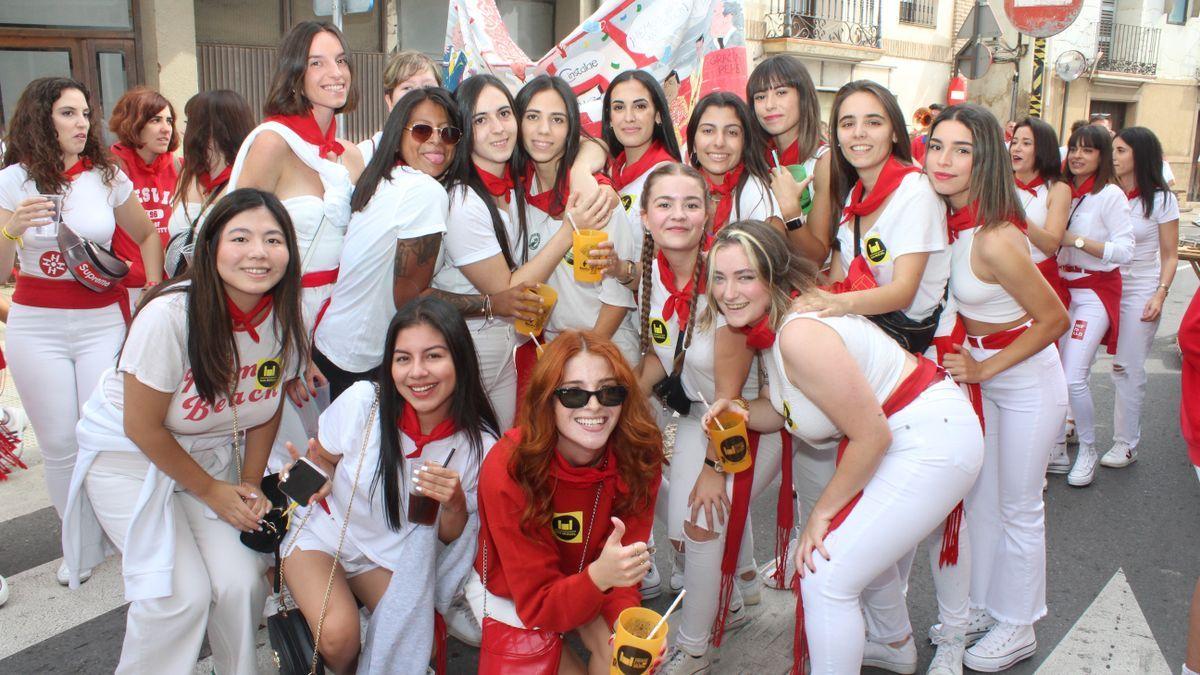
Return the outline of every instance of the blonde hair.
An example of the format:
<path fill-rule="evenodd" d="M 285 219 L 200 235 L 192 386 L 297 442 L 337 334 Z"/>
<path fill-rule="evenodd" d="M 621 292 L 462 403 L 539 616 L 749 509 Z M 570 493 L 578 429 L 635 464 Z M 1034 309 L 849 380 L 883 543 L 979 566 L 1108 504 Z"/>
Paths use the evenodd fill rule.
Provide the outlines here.
<path fill-rule="evenodd" d="M 774 329 L 788 312 L 795 293 L 803 293 L 816 286 L 816 268 L 810 261 L 791 252 L 784 237 L 776 228 L 757 220 L 744 220 L 726 226 L 718 232 L 708 253 L 706 298 L 707 306 L 703 314 L 698 320 L 700 329 L 707 331 L 714 325 L 718 311 L 717 300 L 713 293 L 714 259 L 717 252 L 725 247 L 736 246 L 743 250 L 756 274 L 768 286 L 770 300 L 768 324 Z"/>
<path fill-rule="evenodd" d="M 422 52 L 411 50 L 395 52 L 390 56 L 385 66 L 383 74 L 384 93 L 389 95 L 399 84 L 426 69 L 432 71 L 439 87 L 443 84 L 441 68 L 432 58 Z"/>

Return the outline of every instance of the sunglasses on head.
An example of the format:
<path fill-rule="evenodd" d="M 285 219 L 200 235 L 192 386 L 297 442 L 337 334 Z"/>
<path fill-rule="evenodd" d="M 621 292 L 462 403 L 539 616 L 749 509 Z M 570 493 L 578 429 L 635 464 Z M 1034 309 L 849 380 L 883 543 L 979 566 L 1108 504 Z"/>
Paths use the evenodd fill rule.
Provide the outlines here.
<path fill-rule="evenodd" d="M 612 407 L 620 405 L 624 402 L 628 394 L 628 388 L 622 385 L 608 385 L 595 391 L 591 391 L 576 387 L 562 388 L 555 389 L 553 393 L 564 407 L 571 409 L 577 409 L 586 406 L 591 397 L 595 396 L 600 405 L 607 407 Z"/>
<path fill-rule="evenodd" d="M 414 140 L 420 143 L 427 142 L 436 130 L 442 141 L 448 145 L 456 145 L 462 136 L 462 130 L 456 127 L 451 126 L 439 127 L 436 128 L 428 124 L 419 123 L 404 128 L 411 133 Z"/>

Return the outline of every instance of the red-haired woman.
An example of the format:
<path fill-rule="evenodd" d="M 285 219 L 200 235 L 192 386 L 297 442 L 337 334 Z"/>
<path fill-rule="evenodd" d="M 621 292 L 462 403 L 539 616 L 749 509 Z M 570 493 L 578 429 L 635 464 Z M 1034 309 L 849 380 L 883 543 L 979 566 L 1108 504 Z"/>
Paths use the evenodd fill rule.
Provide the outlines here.
<path fill-rule="evenodd" d="M 171 203 L 178 176 L 179 162 L 173 153 L 180 146 L 180 136 L 175 127 L 176 116 L 172 104 L 158 92 L 146 87 L 137 87 L 124 94 L 113 109 L 108 128 L 119 140 L 109 148 L 118 160 L 118 164 L 134 184 L 134 193 L 157 230 L 164 248 L 169 240 L 168 225 L 171 215 Z M 130 272 L 122 281 L 135 301 L 148 280 L 139 247 L 129 236 L 118 230 L 113 237 L 114 253 L 130 263 Z"/>
<path fill-rule="evenodd" d="M 475 614 L 513 629 L 535 631 L 552 641 L 561 633 L 576 631 L 592 656 L 587 670 L 570 649 L 563 649 L 557 673 L 608 673 L 611 658 L 610 635 L 619 612 L 640 604 L 639 584 L 651 565 L 652 555 L 645 543 L 650 534 L 661 471 L 661 436 L 650 410 L 641 398 L 627 399 L 638 388 L 635 377 L 614 343 L 591 331 L 566 330 L 550 343 L 533 371 L 523 405 L 528 414 L 494 446 L 484 461 L 479 482 L 480 550 L 465 592 Z M 491 633 L 485 629 L 483 647 L 486 654 Z"/>

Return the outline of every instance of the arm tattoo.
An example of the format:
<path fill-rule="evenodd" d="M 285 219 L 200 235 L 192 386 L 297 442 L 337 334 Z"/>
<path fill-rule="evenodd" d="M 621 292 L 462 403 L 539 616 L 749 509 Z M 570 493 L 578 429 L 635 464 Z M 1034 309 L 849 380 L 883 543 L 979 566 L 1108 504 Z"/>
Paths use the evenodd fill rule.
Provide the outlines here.
<path fill-rule="evenodd" d="M 425 294 L 438 298 L 447 302 L 457 309 L 464 318 L 483 317 L 485 308 L 484 296 L 459 294 L 433 288 L 428 288 Z"/>
<path fill-rule="evenodd" d="M 442 234 L 432 234 L 412 239 L 404 239 L 397 242 L 394 265 L 394 276 L 398 278 L 406 277 L 413 273 L 418 266 L 425 266 L 434 264 L 441 245 Z"/>

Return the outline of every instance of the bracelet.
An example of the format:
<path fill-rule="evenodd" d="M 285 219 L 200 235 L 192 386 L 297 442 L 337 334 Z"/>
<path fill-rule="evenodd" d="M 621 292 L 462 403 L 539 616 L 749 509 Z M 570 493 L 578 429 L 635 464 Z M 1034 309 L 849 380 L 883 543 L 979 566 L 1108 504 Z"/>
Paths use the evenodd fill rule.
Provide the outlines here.
<path fill-rule="evenodd" d="M 22 244 L 23 242 L 21 236 L 16 236 L 10 233 L 7 228 L 7 224 L 2 228 L 0 228 L 0 232 L 6 239 Z"/>
<path fill-rule="evenodd" d="M 805 224 L 805 220 L 803 216 L 800 216 L 789 220 L 785 222 L 785 226 L 788 231 L 794 231 L 802 228 Z"/>
<path fill-rule="evenodd" d="M 636 263 L 632 260 L 626 260 L 624 273 L 624 274 L 616 279 L 622 285 L 627 285 L 633 282 L 635 278 Z"/>
<path fill-rule="evenodd" d="M 749 411 L 749 402 L 746 398 L 740 396 L 731 400 L 736 404 L 744 410 Z"/>
<path fill-rule="evenodd" d="M 1158 289 L 1162 289 L 1165 293 L 1169 294 L 1170 287 L 1169 286 L 1164 284 L 1160 284 L 1159 286 L 1158 284 Z"/>
<path fill-rule="evenodd" d="M 493 307 L 491 298 L 489 294 L 484 294 L 484 308 L 485 320 L 489 322 L 493 320 Z"/>

